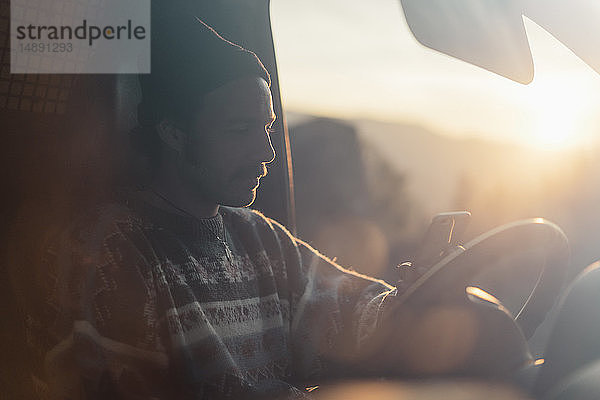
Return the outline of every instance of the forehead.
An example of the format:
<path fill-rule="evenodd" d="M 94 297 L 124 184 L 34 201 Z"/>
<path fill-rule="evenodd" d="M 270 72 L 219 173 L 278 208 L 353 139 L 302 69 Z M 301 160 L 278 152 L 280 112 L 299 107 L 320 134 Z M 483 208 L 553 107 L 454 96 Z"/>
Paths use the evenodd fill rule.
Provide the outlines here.
<path fill-rule="evenodd" d="M 202 116 L 206 119 L 214 122 L 219 121 L 223 123 L 239 120 L 243 120 L 267 122 L 274 118 L 274 114 L 270 90 L 265 80 L 261 78 L 244 78 L 226 84 L 207 94 L 204 98 Z"/>

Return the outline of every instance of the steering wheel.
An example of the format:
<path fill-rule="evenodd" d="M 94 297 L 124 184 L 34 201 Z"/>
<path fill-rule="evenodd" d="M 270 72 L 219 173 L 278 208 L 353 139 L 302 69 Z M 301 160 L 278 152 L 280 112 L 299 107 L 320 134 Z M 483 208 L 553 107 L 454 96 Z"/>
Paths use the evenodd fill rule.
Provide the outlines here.
<path fill-rule="evenodd" d="M 376 333 L 364 346 L 364 356 L 357 361 L 357 367 L 368 369 L 373 375 L 417 377 L 456 375 L 490 377 L 508 377 L 533 362 L 526 339 L 531 337 L 557 299 L 565 278 L 570 256 L 567 238 L 558 226 L 540 218 L 512 222 L 494 229 L 461 246 L 454 248 L 401 293 L 387 295 L 381 302 L 381 312 Z M 538 266 L 540 272 L 517 312 L 512 314 L 496 299 L 485 291 L 471 285 L 474 279 L 484 271 L 497 270 L 504 273 L 504 280 L 507 271 L 519 271 L 518 278 Z"/>
<path fill-rule="evenodd" d="M 398 295 L 397 302 L 398 306 L 431 304 L 462 296 L 470 296 L 467 287 L 478 274 L 498 264 L 500 260 L 512 257 L 512 263 L 519 262 L 518 266 L 529 270 L 533 265 L 524 265 L 532 262 L 541 266 L 537 280 L 514 318 L 526 338 L 530 338 L 554 304 L 564 282 L 569 263 L 570 253 L 567 237 L 557 225 L 541 218 L 533 218 L 502 225 L 479 236 L 462 246 L 457 246 L 419 278 L 402 293 Z"/>

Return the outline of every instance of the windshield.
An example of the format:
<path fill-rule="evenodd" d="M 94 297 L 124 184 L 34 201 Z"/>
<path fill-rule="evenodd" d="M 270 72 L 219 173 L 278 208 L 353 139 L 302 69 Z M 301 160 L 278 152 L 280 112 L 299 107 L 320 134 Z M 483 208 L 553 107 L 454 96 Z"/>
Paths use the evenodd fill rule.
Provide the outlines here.
<path fill-rule="evenodd" d="M 526 86 L 422 46 L 411 35 L 397 0 L 358 1 L 312 0 L 300 2 L 281 0 L 272 2 L 271 15 L 284 107 L 290 128 L 295 174 L 299 233 L 325 253 L 360 270 L 382 276 L 387 268 L 410 257 L 435 212 L 469 209 L 474 216 L 465 237 L 470 237 L 500 224 L 520 218 L 542 216 L 559 224 L 571 240 L 575 270 L 599 258 L 596 243 L 600 233 L 599 186 L 600 170 L 596 156 L 600 118 L 600 76 L 552 36 L 530 20 L 524 18 L 536 70 L 533 82 Z"/>

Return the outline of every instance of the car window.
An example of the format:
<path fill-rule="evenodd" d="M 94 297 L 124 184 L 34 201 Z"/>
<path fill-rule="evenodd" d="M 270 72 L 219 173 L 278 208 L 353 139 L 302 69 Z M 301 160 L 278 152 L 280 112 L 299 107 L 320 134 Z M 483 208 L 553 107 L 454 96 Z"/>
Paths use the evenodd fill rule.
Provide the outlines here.
<path fill-rule="evenodd" d="M 280 0 L 272 2 L 271 14 L 284 107 L 289 124 L 294 162 L 299 235 L 342 263 L 381 277 L 394 265 L 412 256 L 432 216 L 438 212 L 466 209 L 474 214 L 466 238 L 515 219 L 542 216 L 560 224 L 572 241 L 574 267 L 579 270 L 599 257 L 596 243 L 600 235 L 600 184 L 600 166 L 595 155 L 600 129 L 600 76 L 539 26 L 524 18 L 537 74 L 530 85 L 520 84 L 419 45 L 410 33 L 398 1 Z"/>

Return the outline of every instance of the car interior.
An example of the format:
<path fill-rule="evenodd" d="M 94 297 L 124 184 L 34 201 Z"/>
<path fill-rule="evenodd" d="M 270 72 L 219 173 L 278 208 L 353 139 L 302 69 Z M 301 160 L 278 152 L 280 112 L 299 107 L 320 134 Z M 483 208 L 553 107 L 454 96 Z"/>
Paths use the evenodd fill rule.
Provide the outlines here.
<path fill-rule="evenodd" d="M 401 268 L 383 273 L 390 284 L 404 283 L 404 291 L 399 294 L 399 314 L 407 310 L 424 315 L 442 305 L 460 307 L 475 304 L 481 315 L 480 323 L 503 327 L 499 331 L 489 332 L 460 368 L 448 361 L 450 354 L 429 352 L 430 342 L 413 342 L 414 352 L 407 355 L 407 365 L 382 379 L 435 385 L 437 379 L 472 379 L 506 384 L 533 398 L 564 399 L 599 398 L 600 361 L 597 333 L 600 323 L 592 308 L 599 296 L 600 280 L 595 263 L 579 274 L 571 265 L 570 240 L 559 225 L 540 217 L 512 221 L 462 241 L 451 241 L 458 217 L 453 214 L 447 243 L 437 244 L 422 273 L 412 277 L 401 276 Z M 1 390 L 11 398 L 26 398 L 27 358 L 23 356 L 25 345 L 24 325 L 8 271 L 11 264 L 23 266 L 34 261 L 45 234 L 78 209 L 107 195 L 111 187 L 128 179 L 121 171 L 132 172 L 128 134 L 137 124 L 137 108 L 141 95 L 136 74 L 10 74 L 10 1 L 0 0 L 0 29 L 2 48 L 0 79 L 0 108 L 4 143 L 0 159 L 4 188 L 1 200 L 3 257 L 0 270 L 0 294 L 4 312 L 0 340 L 2 357 Z M 451 2 L 436 0 L 399 0 L 402 15 L 414 38 L 422 45 L 524 85 L 534 80 L 534 65 L 522 16 L 532 19 L 553 34 L 596 71 L 600 72 L 600 54 L 590 37 L 598 39 L 600 10 L 594 1 L 522 1 L 466 0 Z M 152 2 L 152 15 L 160 14 L 165 7 L 178 7 L 198 16 L 226 38 L 257 53 L 271 75 L 274 111 L 277 117 L 271 139 L 277 155 L 252 207 L 281 222 L 293 232 L 305 223 L 295 211 L 302 208 L 295 193 L 295 177 L 301 186 L 301 154 L 296 161 L 293 146 L 301 146 L 300 137 L 291 137 L 281 92 L 271 8 L 277 0 L 223 1 L 181 0 L 169 2 Z M 16 254 L 10 243 L 16 240 L 14 225 L 22 226 L 18 239 L 34 245 L 28 254 Z M 547 333 L 533 352 L 531 340 L 539 327 Z M 570 8 L 573 18 L 560 18 L 564 7 Z M 403 339 L 400 331 L 390 339 L 391 344 Z M 407 254 L 395 264 L 408 260 L 420 264 Z M 510 281 L 517 273 L 524 278 L 517 283 Z M 587 310 L 589 319 L 574 316 Z M 311 133 L 319 137 L 317 124 Z M 433 323 L 431 330 L 444 328 Z M 442 340 L 432 334 L 429 340 Z M 538 346 L 549 350 L 539 353 Z"/>

